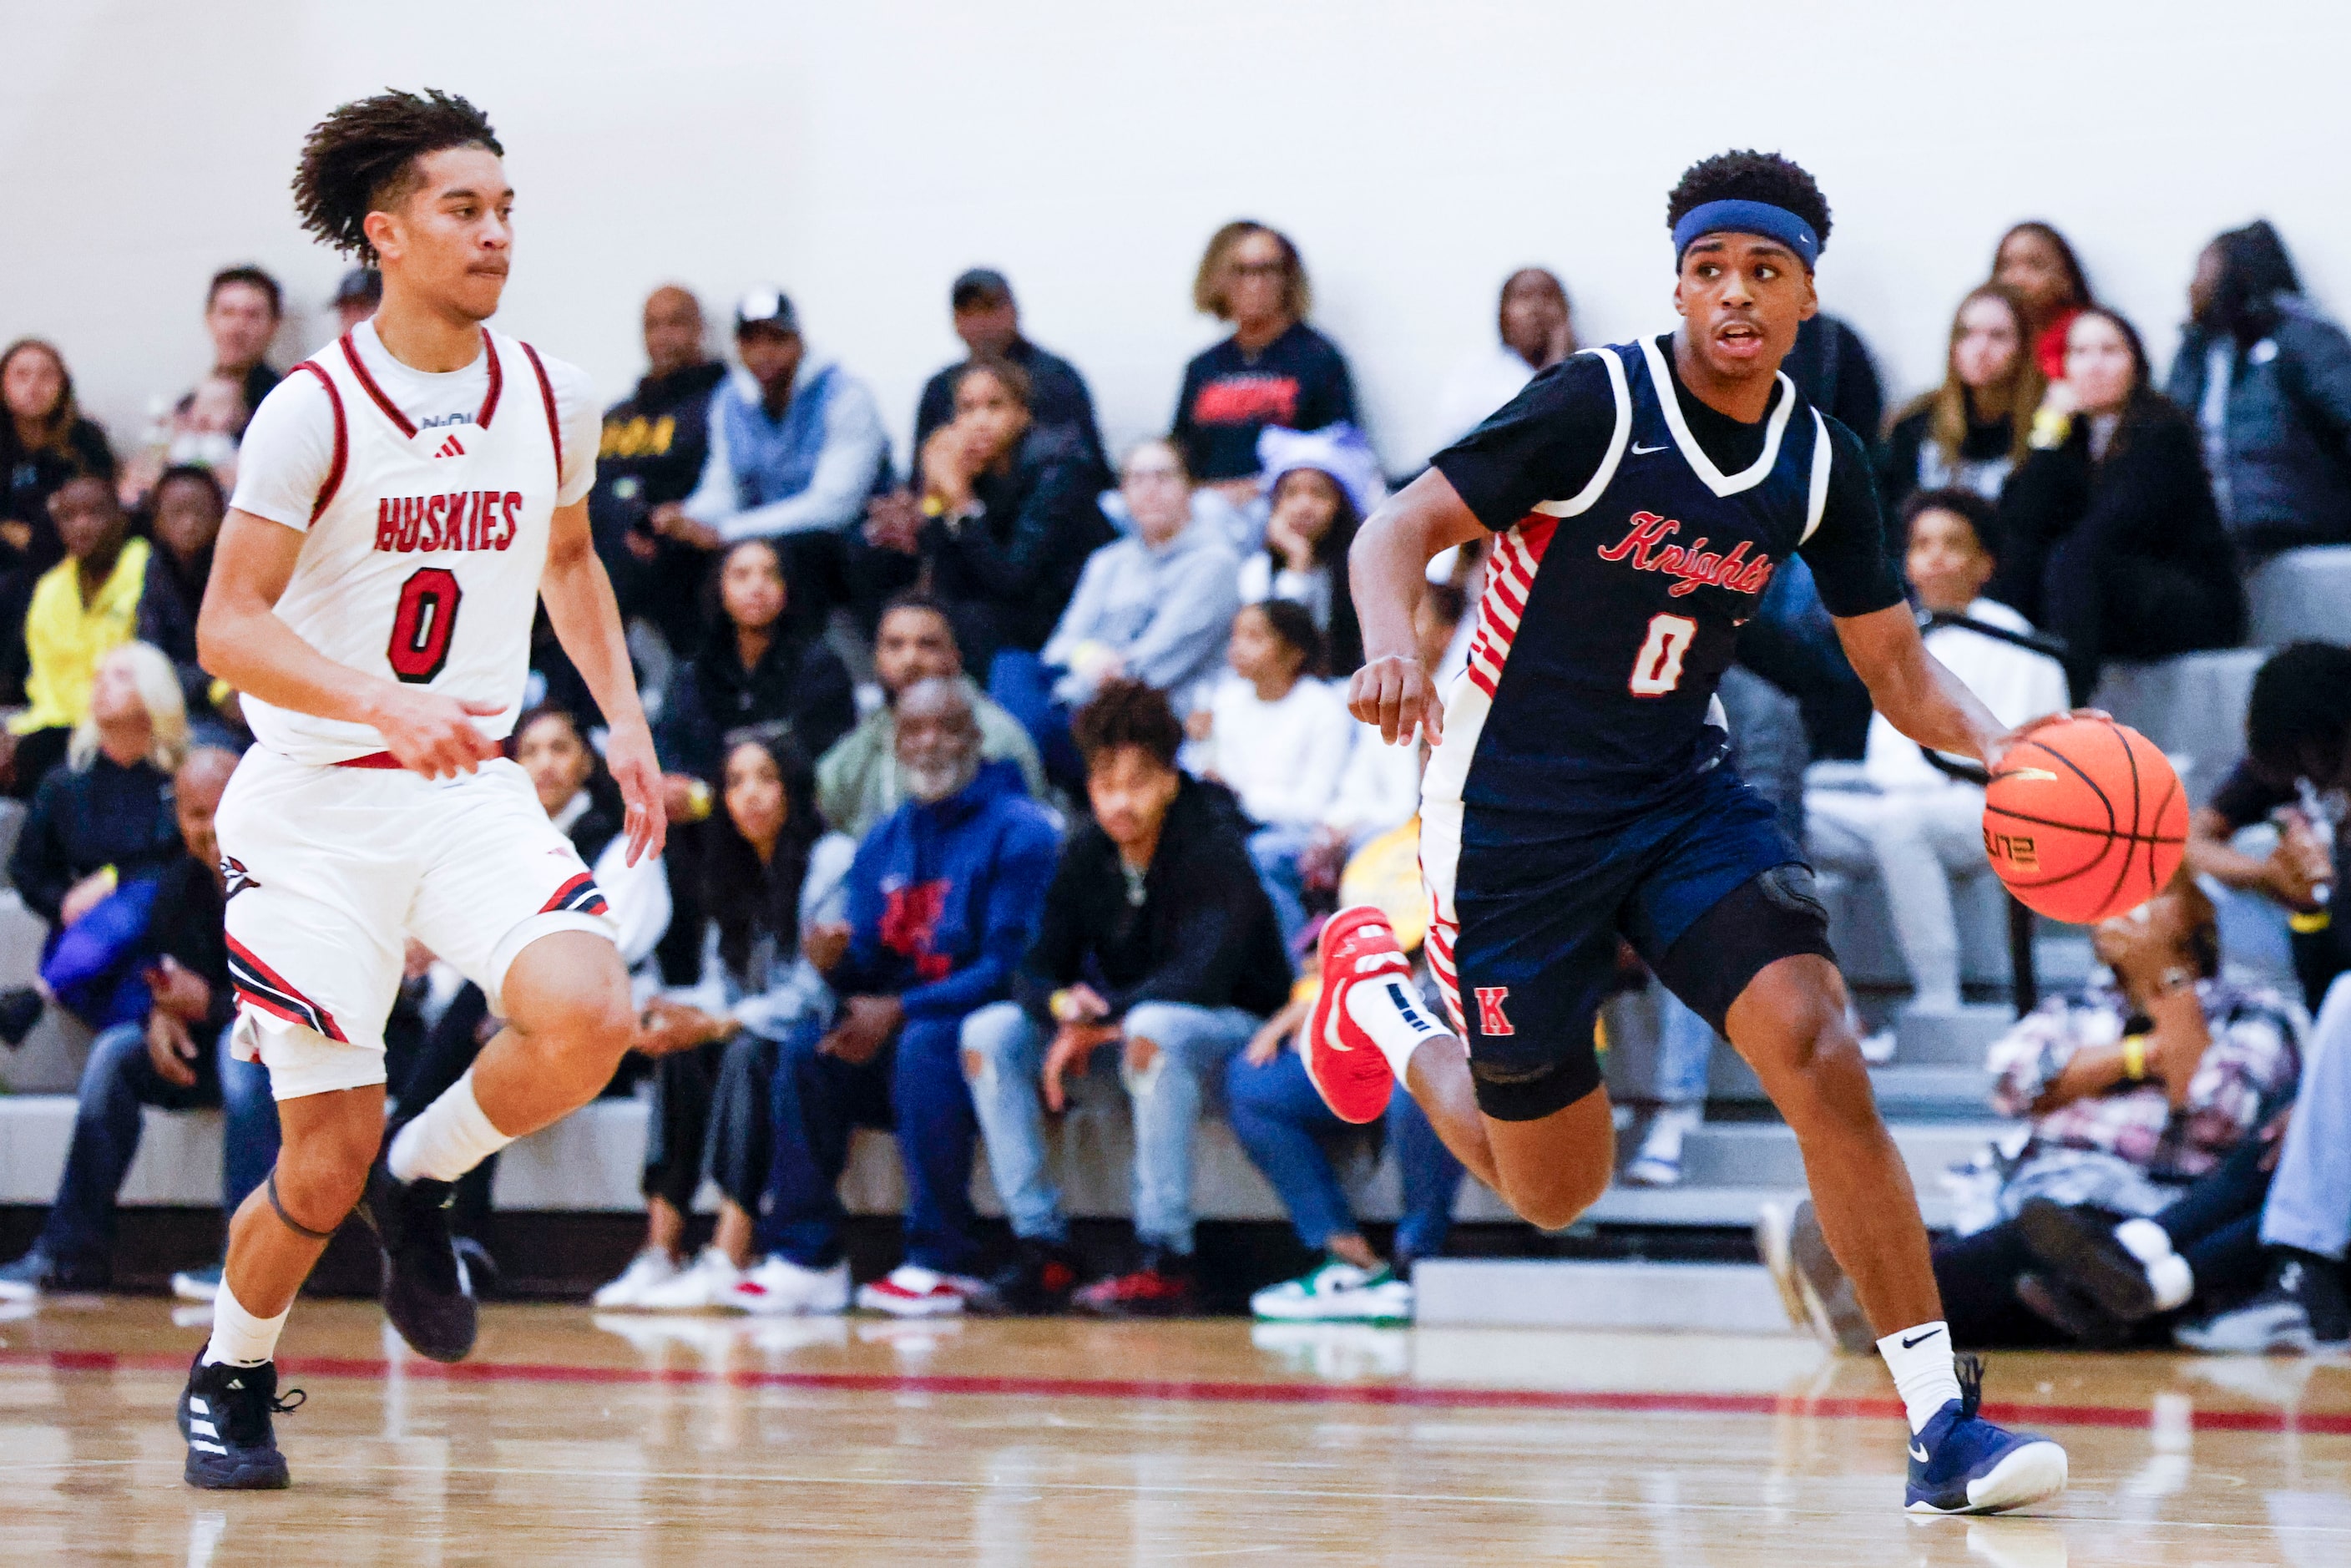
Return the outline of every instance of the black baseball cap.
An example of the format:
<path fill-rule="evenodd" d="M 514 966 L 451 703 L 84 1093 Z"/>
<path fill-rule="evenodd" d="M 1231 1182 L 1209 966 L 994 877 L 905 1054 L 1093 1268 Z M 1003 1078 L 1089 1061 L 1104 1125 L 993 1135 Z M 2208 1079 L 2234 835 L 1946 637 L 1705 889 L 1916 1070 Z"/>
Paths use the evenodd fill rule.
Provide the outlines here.
<path fill-rule="evenodd" d="M 355 267 L 347 271 L 340 279 L 330 302 L 338 307 L 349 304 L 380 302 L 382 295 L 381 274 L 374 268 L 367 267 Z"/>
<path fill-rule="evenodd" d="M 951 308 L 962 310 L 979 304 L 1011 300 L 1012 295 L 1011 285 L 1000 271 L 986 267 L 973 267 L 960 274 L 951 286 L 950 296 Z"/>
<path fill-rule="evenodd" d="M 779 332 L 797 333 L 799 329 L 796 313 L 790 301 L 780 290 L 770 286 L 764 286 L 747 290 L 738 300 L 735 313 L 735 329 L 738 334 L 749 327 L 762 326 Z"/>

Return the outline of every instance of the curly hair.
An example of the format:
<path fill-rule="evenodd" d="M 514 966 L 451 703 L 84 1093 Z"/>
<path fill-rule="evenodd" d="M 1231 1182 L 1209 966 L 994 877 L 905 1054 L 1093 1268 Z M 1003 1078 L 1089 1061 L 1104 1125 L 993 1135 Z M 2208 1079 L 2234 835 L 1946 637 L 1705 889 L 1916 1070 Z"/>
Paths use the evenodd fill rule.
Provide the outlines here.
<path fill-rule="evenodd" d="M 1669 230 L 1692 210 L 1715 201 L 1753 200 L 1792 212 L 1809 225 L 1824 250 L 1831 233 L 1831 211 L 1813 177 L 1800 165 L 1776 153 L 1735 150 L 1700 161 L 1686 170 L 1667 197 L 1667 225 Z"/>
<path fill-rule="evenodd" d="M 291 189 L 303 227 L 329 247 L 371 265 L 377 259 L 363 227 L 370 212 L 391 209 L 412 194 L 421 180 L 418 160 L 448 148 L 478 145 L 501 157 L 504 150 L 485 113 L 462 97 L 430 89 L 420 94 L 393 90 L 339 106 L 308 133 Z"/>
<path fill-rule="evenodd" d="M 1184 737 L 1183 728 L 1164 693 L 1140 681 L 1117 677 L 1103 682 L 1091 699 L 1071 718 L 1071 734 L 1089 771 L 1119 749 L 1139 748 L 1163 767 L 1173 769 Z"/>

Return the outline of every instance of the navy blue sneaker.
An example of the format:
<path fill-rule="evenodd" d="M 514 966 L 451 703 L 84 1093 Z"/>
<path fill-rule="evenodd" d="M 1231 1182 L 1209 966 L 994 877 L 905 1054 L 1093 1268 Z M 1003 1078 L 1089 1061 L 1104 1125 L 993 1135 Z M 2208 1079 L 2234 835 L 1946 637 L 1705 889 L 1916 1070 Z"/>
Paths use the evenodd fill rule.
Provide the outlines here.
<path fill-rule="evenodd" d="M 303 1404 L 305 1396 L 296 1389 L 286 1401 L 277 1400 L 275 1363 L 246 1366 L 204 1363 L 201 1350 L 178 1405 L 178 1423 L 188 1448 L 183 1478 L 189 1485 L 207 1490 L 277 1490 L 289 1486 L 288 1469 L 275 1442 L 271 1415 L 289 1412 Z"/>
<path fill-rule="evenodd" d="M 2012 1433 L 1979 1417 L 1982 1365 L 1973 1354 L 1955 1358 L 1963 1396 L 1947 1404 L 1910 1442 L 1906 1508 L 1912 1513 L 1945 1515 L 2000 1512 L 2041 1501 L 2060 1493 L 2067 1484 L 2068 1460 L 2064 1449 L 2052 1440 L 2032 1434 Z"/>

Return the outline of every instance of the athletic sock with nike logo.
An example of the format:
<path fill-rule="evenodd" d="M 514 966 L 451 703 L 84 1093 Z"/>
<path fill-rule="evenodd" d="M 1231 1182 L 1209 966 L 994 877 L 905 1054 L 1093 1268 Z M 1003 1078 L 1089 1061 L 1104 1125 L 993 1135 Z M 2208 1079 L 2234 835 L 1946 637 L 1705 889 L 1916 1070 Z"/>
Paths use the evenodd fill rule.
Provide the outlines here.
<path fill-rule="evenodd" d="M 1879 1339 L 1876 1345 L 1892 1375 L 1904 1403 L 1908 1424 L 1915 1437 L 1947 1403 L 1961 1398 L 1947 1323 L 1938 1321 L 1912 1326 Z"/>

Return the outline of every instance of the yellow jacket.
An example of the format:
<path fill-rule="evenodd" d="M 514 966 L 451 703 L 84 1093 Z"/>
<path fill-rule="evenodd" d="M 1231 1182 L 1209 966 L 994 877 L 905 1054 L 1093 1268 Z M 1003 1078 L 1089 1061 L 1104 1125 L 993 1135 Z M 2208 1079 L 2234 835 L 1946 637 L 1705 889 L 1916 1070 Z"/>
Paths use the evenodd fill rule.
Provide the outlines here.
<path fill-rule="evenodd" d="M 132 538 L 124 543 L 114 568 L 89 606 L 82 602 L 78 562 L 68 557 L 42 576 L 33 591 L 24 624 L 29 671 L 25 684 L 28 707 L 9 721 L 8 728 L 17 736 L 46 728 L 76 726 L 88 715 L 97 668 L 106 654 L 136 637 L 140 602 L 152 548 L 145 539 Z"/>

